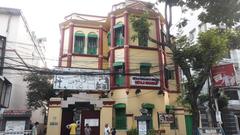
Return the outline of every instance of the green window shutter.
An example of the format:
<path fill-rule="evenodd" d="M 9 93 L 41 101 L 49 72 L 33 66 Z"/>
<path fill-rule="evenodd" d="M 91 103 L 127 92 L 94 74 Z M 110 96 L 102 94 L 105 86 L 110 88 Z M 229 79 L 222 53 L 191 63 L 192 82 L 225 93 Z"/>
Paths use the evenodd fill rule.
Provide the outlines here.
<path fill-rule="evenodd" d="M 150 103 L 144 103 L 142 104 L 142 108 L 149 110 L 148 111 L 148 115 L 149 113 L 151 117 L 150 124 L 150 129 L 154 128 L 153 127 L 153 119 L 152 121 L 153 117 L 152 119 L 153 115 L 152 117 L 153 113 L 153 109 L 155 108 L 155 105 Z"/>
<path fill-rule="evenodd" d="M 125 67 L 123 62 L 116 62 L 113 64 L 114 68 L 114 72 L 116 73 L 114 77 L 115 79 L 115 84 L 118 86 L 123 86 L 125 83 L 125 74 L 124 76 L 125 71 Z"/>
<path fill-rule="evenodd" d="M 140 63 L 140 75 L 150 75 L 150 71 L 151 65 L 150 63 Z"/>
<path fill-rule="evenodd" d="M 74 53 L 76 53 L 83 54 L 84 52 L 84 48 L 85 44 L 84 46 L 85 42 L 84 41 L 85 37 L 81 34 L 83 33 L 76 33 L 75 36 L 74 49 Z"/>
<path fill-rule="evenodd" d="M 115 126 L 116 124 L 116 129 L 126 129 L 127 128 L 126 117 L 126 108 L 115 108 L 116 118 L 115 123 L 116 121 Z"/>
<path fill-rule="evenodd" d="M 87 54 L 96 55 L 97 53 L 97 38 L 92 36 L 89 36 L 88 34 L 88 43 Z"/>
<path fill-rule="evenodd" d="M 114 26 L 115 32 L 115 41 L 116 43 L 115 42 L 116 46 L 123 46 L 124 42 L 124 25 L 122 24 L 118 24 Z"/>
<path fill-rule="evenodd" d="M 108 42 L 108 46 L 111 46 L 111 33 L 109 31 L 107 35 Z"/>
<path fill-rule="evenodd" d="M 117 103 L 119 104 L 115 104 L 113 107 L 117 109 L 124 108 L 126 108 L 126 104 L 122 103 Z"/>

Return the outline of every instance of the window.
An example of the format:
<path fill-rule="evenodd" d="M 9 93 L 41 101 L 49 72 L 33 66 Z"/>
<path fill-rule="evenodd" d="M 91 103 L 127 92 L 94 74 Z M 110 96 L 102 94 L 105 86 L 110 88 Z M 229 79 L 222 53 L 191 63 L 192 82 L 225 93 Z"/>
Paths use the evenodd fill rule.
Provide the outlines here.
<path fill-rule="evenodd" d="M 238 91 L 236 90 L 231 90 L 229 91 L 224 91 L 224 93 L 228 98 L 229 96 L 229 100 L 239 100 Z"/>
<path fill-rule="evenodd" d="M 83 33 L 77 32 L 76 31 L 75 36 L 74 51 L 74 53 L 84 54 L 85 39 L 85 35 Z"/>
<path fill-rule="evenodd" d="M 114 70 L 115 76 L 114 77 L 114 81 L 117 86 L 123 86 L 124 85 L 125 75 L 124 76 L 125 71 L 125 67 L 123 62 L 116 62 L 112 65 L 114 66 Z"/>
<path fill-rule="evenodd" d="M 168 80 L 173 80 L 174 78 L 174 72 L 175 74 L 174 70 L 170 70 L 165 68 L 165 79 Z"/>
<path fill-rule="evenodd" d="M 152 121 L 153 117 L 153 110 L 155 106 L 153 105 L 155 104 L 147 103 L 143 103 L 142 105 L 142 109 L 143 108 L 148 110 L 148 115 L 152 116 L 151 117 L 150 124 L 150 129 L 154 128 L 153 127 L 153 119 Z"/>
<path fill-rule="evenodd" d="M 108 42 L 108 46 L 111 46 L 111 34 L 112 33 L 108 32 L 107 37 Z"/>
<path fill-rule="evenodd" d="M 122 24 L 118 24 L 114 26 L 115 32 L 115 38 L 116 46 L 123 46 L 124 42 L 124 37 L 123 39 L 124 35 L 124 25 Z"/>
<path fill-rule="evenodd" d="M 193 41 L 195 38 L 196 33 L 196 29 L 195 28 L 189 32 L 189 37 L 190 41 Z"/>
<path fill-rule="evenodd" d="M 98 36 L 94 33 L 89 33 L 88 36 L 88 41 L 87 54 L 94 55 L 98 54 L 97 53 L 97 42 Z"/>
<path fill-rule="evenodd" d="M 140 75 L 150 75 L 150 71 L 151 65 L 150 63 L 141 63 L 140 66 Z"/>
<path fill-rule="evenodd" d="M 126 112 L 126 105 L 122 103 L 119 103 L 114 105 L 115 111 L 115 125 L 116 129 L 126 129 L 127 127 Z"/>
<path fill-rule="evenodd" d="M 138 42 L 139 46 L 146 47 L 148 46 L 148 37 L 149 33 L 147 32 L 141 32 L 143 33 L 138 33 Z"/>

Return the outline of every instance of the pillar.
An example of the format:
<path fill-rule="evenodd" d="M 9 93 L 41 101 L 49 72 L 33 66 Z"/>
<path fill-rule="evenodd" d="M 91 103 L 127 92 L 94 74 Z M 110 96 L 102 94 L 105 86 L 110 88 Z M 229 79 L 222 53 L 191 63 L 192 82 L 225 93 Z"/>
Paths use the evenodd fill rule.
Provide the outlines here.
<path fill-rule="evenodd" d="M 126 72 L 125 79 L 125 84 L 126 88 L 129 88 L 130 86 L 130 79 L 129 70 L 130 72 L 129 67 L 129 31 L 128 24 L 129 24 L 128 20 L 129 20 L 128 16 L 128 12 L 126 11 L 124 14 L 124 26 L 125 24 L 124 29 L 124 53 L 125 69 L 125 74 Z"/>
<path fill-rule="evenodd" d="M 51 98 L 49 104 L 48 116 L 47 131 L 47 135 L 60 135 L 61 133 L 61 127 L 62 113 L 61 102 L 61 98 Z"/>
<path fill-rule="evenodd" d="M 103 107 L 101 108 L 100 115 L 100 135 L 104 135 L 104 130 L 105 124 L 108 124 L 110 128 L 112 127 L 113 123 L 112 124 L 113 112 L 113 104 L 116 102 L 114 101 L 103 101 Z"/>
<path fill-rule="evenodd" d="M 64 37 L 65 33 L 65 29 L 62 25 L 61 30 L 61 39 L 60 46 L 59 57 L 58 66 L 61 67 L 62 65 L 62 59 L 64 44 Z"/>
<path fill-rule="evenodd" d="M 74 31 L 74 25 L 75 24 L 71 23 L 69 25 L 69 42 L 68 46 L 67 61 L 67 67 L 71 67 L 72 59 L 73 44 L 73 37 L 74 33 L 73 35 Z"/>
<path fill-rule="evenodd" d="M 115 54 L 114 52 L 115 42 L 115 35 L 114 28 L 113 28 L 115 24 L 115 16 L 112 15 L 111 18 L 111 26 L 110 30 L 111 34 L 111 39 L 110 54 L 110 61 L 109 59 L 110 63 L 110 74 L 111 72 L 110 81 L 110 86 L 113 87 L 114 83 L 114 68 L 113 66 Z"/>
<path fill-rule="evenodd" d="M 98 68 L 100 71 L 103 67 L 103 26 L 100 26 L 99 33 L 99 40 L 98 55 Z"/>

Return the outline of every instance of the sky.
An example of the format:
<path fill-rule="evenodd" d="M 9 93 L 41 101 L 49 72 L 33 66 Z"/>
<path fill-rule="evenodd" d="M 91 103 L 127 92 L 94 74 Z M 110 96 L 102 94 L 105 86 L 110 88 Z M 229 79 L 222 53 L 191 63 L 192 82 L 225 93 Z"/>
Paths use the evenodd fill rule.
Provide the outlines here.
<path fill-rule="evenodd" d="M 46 55 L 45 55 L 47 62 L 48 67 L 53 68 L 51 67 L 57 66 L 59 53 L 60 41 L 60 35 L 59 24 L 64 21 L 64 17 L 72 13 L 90 14 L 91 15 L 107 16 L 111 10 L 113 5 L 126 0 L 0 0 L 0 7 L 4 7 L 15 8 L 21 9 L 26 19 L 31 30 L 35 32 L 36 36 L 39 38 L 47 38 L 46 47 Z M 175 17 L 173 20 L 173 24 L 179 20 L 179 12 L 174 12 Z M 161 5 L 158 6 L 160 12 L 163 14 L 163 9 Z M 154 3 L 157 0 L 142 0 L 145 1 Z"/>

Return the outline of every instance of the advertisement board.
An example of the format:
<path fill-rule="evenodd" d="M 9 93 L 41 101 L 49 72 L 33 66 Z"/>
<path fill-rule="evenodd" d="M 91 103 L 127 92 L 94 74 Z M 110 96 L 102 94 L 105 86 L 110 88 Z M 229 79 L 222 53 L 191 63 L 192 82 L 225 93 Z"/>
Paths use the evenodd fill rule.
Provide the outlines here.
<path fill-rule="evenodd" d="M 160 87 L 160 77 L 148 76 L 131 76 L 130 78 L 131 82 L 131 86 L 140 86 L 155 87 Z"/>
<path fill-rule="evenodd" d="M 7 121 L 6 123 L 5 132 L 15 132 L 24 131 L 25 129 L 25 121 Z M 24 135 L 24 133 L 20 134 L 22 133 L 19 133 L 14 135 Z"/>
<path fill-rule="evenodd" d="M 104 91 L 109 90 L 110 84 L 110 78 L 107 72 L 100 70 L 82 69 L 67 68 L 62 70 L 63 73 L 67 73 L 69 74 L 64 75 L 54 75 L 53 87 L 54 89 L 69 90 L 99 90 Z M 76 75 L 72 75 L 75 73 L 76 73 Z M 71 74 L 70 75 L 69 73 L 73 73 Z M 59 72 L 61 72 L 60 70 Z"/>
<path fill-rule="evenodd" d="M 158 112 L 158 118 L 159 124 L 169 124 L 174 122 L 174 118 L 173 114 L 169 114 L 163 113 Z"/>
<path fill-rule="evenodd" d="M 216 87 L 233 86 L 237 85 L 236 80 L 235 72 L 233 64 L 225 64 L 227 65 L 222 65 L 216 66 L 211 68 L 212 80 L 214 86 Z"/>

